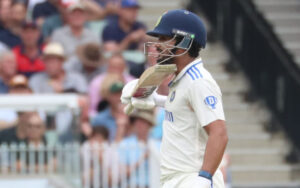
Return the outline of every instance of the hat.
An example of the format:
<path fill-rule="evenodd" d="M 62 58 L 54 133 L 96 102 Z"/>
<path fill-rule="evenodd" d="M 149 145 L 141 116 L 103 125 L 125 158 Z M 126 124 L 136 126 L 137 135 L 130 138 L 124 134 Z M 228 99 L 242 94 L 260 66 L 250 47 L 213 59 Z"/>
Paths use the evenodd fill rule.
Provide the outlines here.
<path fill-rule="evenodd" d="M 113 83 L 112 83 L 109 90 L 111 94 L 112 93 L 116 93 L 122 91 L 123 87 L 124 87 L 124 83 L 120 81 L 118 81 Z"/>
<path fill-rule="evenodd" d="M 83 64 L 90 67 L 97 67 L 101 65 L 102 53 L 101 55 L 100 49 L 100 45 L 97 43 L 87 43 L 82 45 L 81 45 L 77 48 L 76 52 L 78 57 L 82 63 Z"/>
<path fill-rule="evenodd" d="M 57 56 L 62 58 L 65 59 L 65 55 L 63 46 L 62 45 L 58 43 L 53 42 L 48 44 L 47 44 L 43 50 L 43 55 L 46 56 Z"/>
<path fill-rule="evenodd" d="M 22 23 L 22 27 L 23 29 L 28 28 L 34 28 L 34 29 L 38 28 L 37 23 L 34 21 L 25 21 Z"/>
<path fill-rule="evenodd" d="M 74 2 L 76 3 L 71 3 L 73 4 L 68 5 L 67 10 L 69 12 L 71 12 L 77 9 L 83 10 L 84 12 L 85 8 L 85 7 L 82 3 L 78 2 Z"/>
<path fill-rule="evenodd" d="M 100 90 L 100 94 L 104 99 L 108 97 L 111 93 L 115 93 L 118 92 L 122 90 L 121 87 L 123 88 L 124 84 L 121 79 L 120 75 L 113 73 L 108 73 L 103 79 L 103 81 L 101 83 Z"/>
<path fill-rule="evenodd" d="M 135 8 L 133 7 L 137 8 L 140 8 L 140 6 L 138 2 L 136 1 L 138 0 L 122 0 L 121 5 L 122 8 Z"/>
<path fill-rule="evenodd" d="M 28 85 L 28 81 L 27 78 L 23 75 L 16 75 L 10 80 L 9 85 L 11 87 L 26 87 L 27 89 Z"/>
<path fill-rule="evenodd" d="M 155 124 L 155 118 L 153 110 L 148 110 L 136 109 L 131 113 L 130 117 L 140 118 L 145 120 L 149 122 L 151 125 L 151 126 Z"/>

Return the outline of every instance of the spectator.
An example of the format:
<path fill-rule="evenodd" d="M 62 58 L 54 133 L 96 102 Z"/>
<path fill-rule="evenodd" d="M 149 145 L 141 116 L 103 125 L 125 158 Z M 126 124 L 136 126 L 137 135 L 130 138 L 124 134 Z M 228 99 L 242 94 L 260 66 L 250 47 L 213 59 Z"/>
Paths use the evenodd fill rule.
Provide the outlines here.
<path fill-rule="evenodd" d="M 3 0 L 1 1 L 0 2 L 0 12 L 1 24 L 6 25 L 4 26 L 8 26 L 10 22 L 11 18 L 11 12 L 12 0 Z"/>
<path fill-rule="evenodd" d="M 40 32 L 35 22 L 31 22 L 25 21 L 22 25 L 22 33 L 21 31 L 22 44 L 18 46 L 16 46 L 13 50 L 14 54 L 15 54 L 18 66 L 18 72 L 23 74 L 29 77 L 33 74 L 39 72 L 44 71 L 45 67 L 45 66 L 41 58 L 42 52 L 42 47 L 39 43 Z"/>
<path fill-rule="evenodd" d="M 108 64 L 107 68 L 106 73 L 101 74 L 93 79 L 90 84 L 89 87 L 90 108 L 90 115 L 93 116 L 96 114 L 97 108 L 98 103 L 100 102 L 102 97 L 100 93 L 99 93 L 103 80 L 107 75 L 109 73 L 114 73 L 120 75 L 121 75 L 122 78 L 126 83 L 134 79 L 134 78 L 127 73 L 126 72 L 126 64 L 124 59 L 122 55 L 120 54 L 113 54 L 108 60 Z"/>
<path fill-rule="evenodd" d="M 149 187 L 149 177 L 148 173 L 149 169 L 148 164 L 148 152 L 146 147 L 148 140 L 149 132 L 151 128 L 154 124 L 154 115 L 153 111 L 149 110 L 139 110 L 133 112 L 130 116 L 130 123 L 133 128 L 133 131 L 131 135 L 121 141 L 120 146 L 120 156 L 123 157 L 119 159 L 123 165 L 127 166 L 127 177 L 130 177 L 129 181 L 134 181 L 135 186 Z M 140 144 L 144 144 L 142 148 Z M 133 152 L 136 155 L 132 155 Z M 135 168 L 129 168 L 133 166 Z"/>
<path fill-rule="evenodd" d="M 76 56 L 72 57 L 69 61 L 65 63 L 65 67 L 66 71 L 76 72 L 82 74 L 85 78 L 88 83 L 96 76 L 101 73 L 104 72 L 105 68 L 103 65 L 102 55 L 100 51 L 100 45 L 97 43 L 89 43 L 78 46 L 78 47 L 76 51 Z"/>
<path fill-rule="evenodd" d="M 27 140 L 28 144 L 33 144 L 34 146 L 38 146 L 42 144 L 46 144 L 46 140 L 44 135 L 45 131 L 45 125 L 42 120 L 38 113 L 32 113 L 28 119 L 27 123 L 28 123 L 26 130 L 27 130 Z"/>
<path fill-rule="evenodd" d="M 41 166 L 45 170 L 50 164 L 55 170 L 56 166 L 54 160 L 56 153 L 51 157 L 50 159 L 47 151 L 42 149 L 41 151 L 40 149 L 41 147 L 47 145 L 47 144 L 44 133 L 45 133 L 45 125 L 43 121 L 37 112 L 32 112 L 28 118 L 27 122 L 26 131 L 27 138 L 26 141 L 29 147 L 29 150 L 25 151 L 26 157 L 26 159 L 21 157 L 21 152 L 17 152 L 17 171 L 20 172 L 22 168 L 30 168 L 34 167 L 34 170 L 37 174 L 41 168 Z M 31 160 L 31 156 L 34 156 L 35 161 Z M 42 156 L 43 158 L 43 165 L 41 162 Z"/>
<path fill-rule="evenodd" d="M 0 41 L 4 43 L 6 45 L 11 48 L 17 45 L 21 44 L 21 40 L 19 36 L 11 31 L 10 28 L 12 25 L 12 18 L 11 14 L 12 10 L 11 5 L 12 7 L 12 1 L 10 0 L 4 0 L 0 1 Z"/>
<path fill-rule="evenodd" d="M 49 37 L 50 37 L 54 30 L 58 29 L 59 27 L 63 27 L 63 26 L 67 21 L 67 13 L 69 13 L 65 10 L 67 5 L 68 4 L 60 3 L 57 5 L 58 13 L 52 15 L 45 18 L 43 23 L 42 26 L 42 33 L 44 40 L 48 41 Z M 118 8 L 116 5 L 110 5 L 104 8 L 104 9 L 101 7 L 96 3 L 91 0 L 84 0 L 86 1 L 81 1 L 81 2 L 86 10 L 86 20 L 91 21 L 98 21 L 102 19 L 106 16 L 115 13 L 113 12 L 117 12 Z M 97 27 L 96 31 L 93 30 L 94 34 L 100 32 Z"/>
<path fill-rule="evenodd" d="M 110 172 L 113 165 L 117 165 L 118 163 L 118 154 L 115 149 L 114 147 L 110 147 L 108 144 L 109 132 L 106 126 L 95 126 L 97 127 L 93 127 L 92 134 L 90 138 L 85 142 L 83 144 L 81 148 L 82 163 L 83 179 L 83 184 L 85 185 L 87 181 L 92 182 L 96 179 L 100 180 L 105 181 L 101 175 L 99 174 L 106 173 L 108 174 L 108 182 L 106 183 L 110 184 L 111 178 Z M 103 171 L 97 174 L 101 176 L 95 177 L 94 168 L 97 164 L 101 166 L 101 171 Z"/>
<path fill-rule="evenodd" d="M 57 7 L 58 11 L 58 13 L 51 15 L 42 19 L 42 24 L 41 26 L 43 39 L 46 43 L 47 42 L 49 41 L 51 36 L 54 31 L 62 27 L 66 24 L 67 20 L 67 14 L 66 7 L 63 3 L 59 3 Z"/>
<path fill-rule="evenodd" d="M 49 17 L 50 16 L 58 13 L 58 8 L 60 1 L 58 0 L 47 0 L 43 2 L 41 2 L 36 4 L 33 9 L 32 16 L 33 20 L 35 20 L 40 27 L 43 23 L 45 18 Z"/>
<path fill-rule="evenodd" d="M 28 87 L 28 83 L 27 78 L 23 75 L 16 75 L 10 79 L 9 84 L 9 94 L 30 94 L 31 92 L 30 88 Z M 15 123 L 17 120 L 17 114 L 15 110 L 2 108 L 0 110 L 0 129 L 4 129 L 15 125 Z"/>
<path fill-rule="evenodd" d="M 25 142 L 27 137 L 27 128 L 28 118 L 31 114 L 33 112 L 19 112 L 18 115 L 18 119 L 15 126 L 0 131 L 0 144 L 5 143 L 9 144 L 14 143 L 19 144 L 17 143 Z"/>
<path fill-rule="evenodd" d="M 51 38 L 51 41 L 56 42 L 58 42 L 62 44 L 65 50 L 66 56 L 69 57 L 75 55 L 76 49 L 78 46 L 89 42 L 95 42 L 99 41 L 99 38 L 91 31 L 84 27 L 85 24 L 87 19 L 85 7 L 80 3 L 75 3 L 70 5 L 69 5 L 67 9 L 67 16 L 68 24 L 62 28 L 60 28 L 54 31 Z"/>
<path fill-rule="evenodd" d="M 1 52 L 0 59 L 0 94 L 7 93 L 9 92 L 9 82 L 16 74 L 16 66 L 17 68 L 15 56 L 11 51 L 7 51 L 2 53 Z"/>
<path fill-rule="evenodd" d="M 102 39 L 104 43 L 104 46 L 108 45 L 111 43 L 115 43 L 119 44 L 119 52 L 127 49 L 131 50 L 135 50 L 139 48 L 140 44 L 142 44 L 145 36 L 145 32 L 146 28 L 145 25 L 137 21 L 137 16 L 140 6 L 136 0 L 122 0 L 120 9 L 118 13 L 118 19 L 113 20 L 107 24 L 103 31 Z"/>
<path fill-rule="evenodd" d="M 46 67 L 45 72 L 39 73 L 31 77 L 29 84 L 32 89 L 35 93 L 60 93 L 67 92 L 86 93 L 87 89 L 87 84 L 83 76 L 79 74 L 65 71 L 64 72 L 63 65 L 65 58 L 63 47 L 58 43 L 49 43 L 44 49 L 43 54 L 43 58 Z M 53 117 L 55 129 L 60 142 L 65 142 L 73 140 L 72 128 L 72 121 L 73 119 L 71 111 L 69 109 L 60 111 Z"/>
<path fill-rule="evenodd" d="M 27 11 L 26 2 L 22 1 L 13 1 L 13 3 L 11 9 L 11 23 L 10 27 L 9 27 L 12 32 L 18 35 L 21 35 L 22 33 L 22 25 L 24 22 L 26 18 Z"/>
<path fill-rule="evenodd" d="M 91 119 L 91 126 L 95 126 L 103 124 L 107 125 L 107 127 L 110 133 L 110 141 L 118 141 L 121 139 L 126 128 L 127 121 L 127 117 L 124 113 L 122 109 L 122 105 L 120 101 L 120 97 L 122 89 L 124 85 L 123 81 L 118 74 L 107 74 L 102 83 L 101 86 L 100 92 L 103 98 L 99 105 L 99 113 L 95 117 Z"/>
<path fill-rule="evenodd" d="M 63 70 L 63 65 L 65 58 L 64 50 L 62 46 L 58 43 L 49 43 L 44 49 L 43 53 L 43 57 L 42 57 L 46 67 L 45 72 L 39 73 L 31 77 L 29 84 L 32 89 L 35 93 L 61 93 L 67 91 L 72 90 L 78 93 L 86 93 L 87 89 L 87 84 L 84 78 L 80 75 L 76 73 L 67 72 Z"/>

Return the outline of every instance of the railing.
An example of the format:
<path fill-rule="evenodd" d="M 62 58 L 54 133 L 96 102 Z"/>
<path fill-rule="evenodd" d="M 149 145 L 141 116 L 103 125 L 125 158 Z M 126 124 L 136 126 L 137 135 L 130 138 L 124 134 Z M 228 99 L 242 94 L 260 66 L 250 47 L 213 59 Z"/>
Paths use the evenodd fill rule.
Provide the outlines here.
<path fill-rule="evenodd" d="M 39 146 L 20 144 L 19 145 L 13 144 L 10 145 L 2 144 L 0 148 L 0 181 L 9 179 L 13 176 L 12 184 L 19 178 L 33 177 L 41 179 L 52 177 L 57 177 L 51 179 L 48 184 L 52 184 L 52 187 L 67 187 L 100 188 L 154 188 L 159 187 L 159 166 L 158 143 L 154 141 L 150 141 L 147 145 L 140 143 L 126 145 L 122 144 L 94 144 L 86 143 L 80 146 L 78 143 L 67 144 L 63 145 L 49 146 L 39 145 Z M 43 188 L 40 184 L 38 187 Z"/>
<path fill-rule="evenodd" d="M 78 144 L 69 144 L 52 146 L 48 146 L 40 145 L 38 146 L 22 144 L 10 144 L 12 145 L 2 144 L 0 147 L 0 175 L 1 179 L 8 179 L 13 178 L 12 182 L 19 178 L 23 178 L 30 177 L 36 179 L 40 179 L 46 177 L 52 176 L 56 176 L 64 179 L 65 183 L 72 187 L 80 187 L 80 156 L 79 154 L 80 148 Z"/>
<path fill-rule="evenodd" d="M 298 136 L 300 131 L 300 114 L 300 71 L 293 59 L 288 52 L 283 46 L 274 33 L 272 28 L 256 8 L 251 0 L 213 0 L 205 1 L 191 0 L 192 7 L 196 7 L 196 5 L 200 5 L 202 13 L 203 11 L 214 26 L 216 32 L 231 52 L 232 58 L 238 62 L 248 76 L 256 93 L 263 98 L 276 119 L 278 120 L 295 144 L 300 148 L 300 137 Z"/>

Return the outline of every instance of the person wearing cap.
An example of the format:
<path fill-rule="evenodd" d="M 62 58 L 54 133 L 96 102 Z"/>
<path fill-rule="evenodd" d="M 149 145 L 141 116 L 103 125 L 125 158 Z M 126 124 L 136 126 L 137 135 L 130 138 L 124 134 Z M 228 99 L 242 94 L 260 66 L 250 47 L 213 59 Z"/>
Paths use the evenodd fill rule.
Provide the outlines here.
<path fill-rule="evenodd" d="M 31 77 L 29 81 L 29 84 L 32 89 L 34 93 L 59 93 L 72 92 L 84 94 L 87 90 L 87 84 L 83 76 L 77 73 L 68 72 L 63 69 L 63 64 L 66 58 L 63 47 L 58 43 L 50 43 L 46 45 L 43 51 L 43 58 L 46 67 L 45 72 L 39 73 Z M 71 134 L 70 134 L 72 122 L 72 113 L 68 110 L 58 112 L 55 116 L 56 128 L 59 138 L 61 142 L 71 141 L 73 138 Z"/>
<path fill-rule="evenodd" d="M 130 125 L 132 128 L 132 134 L 127 137 L 123 139 L 120 143 L 119 155 L 122 156 L 120 159 L 121 164 L 130 167 L 134 166 L 134 171 L 132 171 L 132 168 L 128 168 L 127 172 L 130 176 L 130 181 L 134 181 L 135 186 L 149 187 L 148 160 L 148 153 L 146 149 L 146 146 L 148 142 L 150 130 L 155 123 L 155 116 L 153 110 L 135 110 L 130 116 Z M 144 177 L 137 176 L 134 178 L 136 170 L 140 172 L 139 174 L 144 174 Z M 136 153 L 136 155 L 132 156 L 132 153 Z M 127 152 L 129 148 L 130 152 Z M 143 147 L 141 147 L 141 143 Z"/>
<path fill-rule="evenodd" d="M 110 134 L 109 141 L 119 141 L 123 137 L 124 129 L 126 126 L 128 120 L 122 109 L 122 105 L 119 98 L 124 85 L 124 83 L 122 79 L 119 75 L 115 74 L 107 74 L 103 80 L 101 84 L 101 88 L 99 92 L 101 93 L 102 99 L 99 103 L 98 108 L 98 112 L 91 120 L 91 126 L 97 126 L 105 123 L 106 126 L 109 130 Z"/>
<path fill-rule="evenodd" d="M 42 52 L 42 48 L 43 46 L 39 44 L 40 32 L 40 31 L 35 22 L 28 21 L 24 21 L 22 25 L 22 30 L 21 34 L 22 44 L 17 46 L 13 49 L 14 54 L 15 54 L 18 65 L 17 68 L 19 73 L 21 73 L 29 77 L 35 73 L 39 72 L 44 71 L 45 67 L 45 66 L 41 58 Z"/>
<path fill-rule="evenodd" d="M 78 46 L 76 52 L 76 56 L 75 56 L 71 58 L 66 62 L 64 66 L 65 70 L 82 74 L 85 78 L 88 83 L 95 77 L 100 74 L 104 72 L 106 67 L 104 65 L 103 59 L 101 51 L 100 46 L 98 43 L 92 42 L 93 43 L 88 43 Z"/>
<path fill-rule="evenodd" d="M 102 38 L 104 45 L 108 45 L 110 43 L 118 43 L 120 51 L 125 50 L 138 50 L 143 41 L 145 34 L 146 26 L 142 23 L 137 20 L 138 11 L 140 6 L 136 0 L 121 0 L 121 7 L 118 13 L 118 19 L 113 20 L 109 22 L 103 31 Z"/>
<path fill-rule="evenodd" d="M 76 53 L 76 48 L 80 45 L 90 42 L 96 42 L 100 41 L 100 38 L 95 35 L 92 31 L 87 28 L 85 28 L 85 24 L 87 20 L 87 14 L 85 6 L 81 3 L 79 2 L 75 2 L 77 3 L 70 4 L 67 8 L 66 13 L 67 23 L 64 27 L 56 29 L 52 34 L 50 41 L 55 42 L 61 43 L 63 47 L 65 50 L 65 54 L 67 58 L 74 56 Z"/>
<path fill-rule="evenodd" d="M 31 94 L 32 92 L 31 88 L 30 90 L 28 83 L 28 79 L 23 75 L 19 74 L 17 75 L 16 75 L 10 80 L 9 85 L 9 93 L 12 94 Z"/>
<path fill-rule="evenodd" d="M 16 75 L 17 70 L 15 69 L 17 68 L 15 55 L 14 54 L 12 51 L 5 51 L 0 54 L 0 94 L 8 93 L 9 91 L 9 82 L 12 78 L 12 77 Z"/>
<path fill-rule="evenodd" d="M 9 136 L 4 136 L 3 140 L 0 138 L 1 143 L 1 139 L 3 142 L 5 141 L 9 142 L 13 140 L 19 140 L 16 138 L 20 138 L 22 141 L 25 137 L 23 131 L 22 133 L 24 127 L 21 121 L 21 124 L 17 123 L 18 117 L 18 115 L 20 119 L 21 114 L 16 112 L 16 111 L 11 109 L 1 108 L 0 111 L 0 130 L 3 129 L 7 130 L 8 135 L 12 135 L 12 138 L 9 138 Z M 28 86 L 28 82 L 27 78 L 23 75 L 18 74 L 12 77 L 9 81 L 9 94 L 19 95 L 30 94 L 32 93 L 31 89 Z M 17 128 L 17 132 L 15 126 L 20 125 L 21 126 Z M 0 134 L 0 137 L 2 137 L 3 135 Z"/>
<path fill-rule="evenodd" d="M 29 83 L 31 87 L 35 93 L 61 93 L 67 90 L 72 90 L 78 93 L 86 93 L 87 89 L 87 84 L 85 80 L 81 74 L 64 71 L 63 66 L 66 57 L 64 51 L 63 47 L 58 43 L 50 43 L 43 49 L 43 57 L 42 57 L 46 67 L 45 72 L 39 73 L 31 77 Z"/>

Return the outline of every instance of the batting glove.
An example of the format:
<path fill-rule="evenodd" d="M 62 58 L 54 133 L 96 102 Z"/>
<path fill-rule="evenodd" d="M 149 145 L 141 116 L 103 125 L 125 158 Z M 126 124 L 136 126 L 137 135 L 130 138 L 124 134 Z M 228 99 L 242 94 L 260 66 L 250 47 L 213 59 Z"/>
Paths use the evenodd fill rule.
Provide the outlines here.
<path fill-rule="evenodd" d="M 145 98 L 138 98 L 132 97 L 133 91 L 138 82 L 138 79 L 137 79 L 129 82 L 125 85 L 122 91 L 121 100 L 122 103 L 125 104 L 129 105 L 131 104 L 134 108 L 141 109 L 153 109 L 155 106 L 155 101 L 154 97 L 156 94 L 155 90 L 150 96 L 149 96 Z"/>
<path fill-rule="evenodd" d="M 124 86 L 122 90 L 122 94 L 120 99 L 123 104 L 130 104 L 131 102 L 132 94 L 134 89 L 138 82 L 138 79 L 134 79 L 136 80 L 133 80 L 129 82 Z"/>

